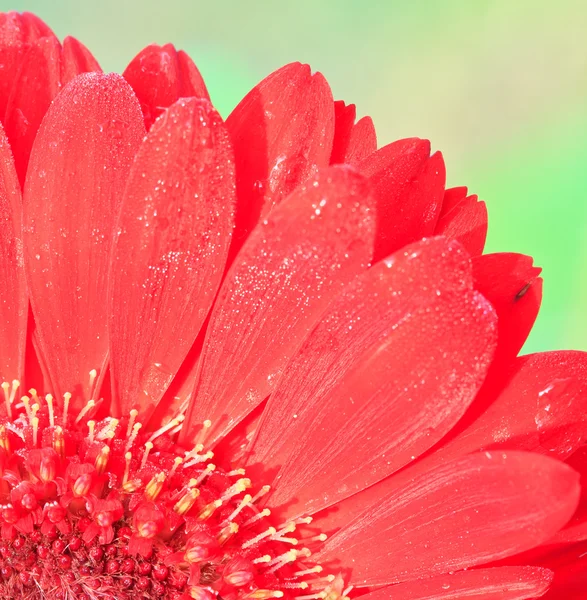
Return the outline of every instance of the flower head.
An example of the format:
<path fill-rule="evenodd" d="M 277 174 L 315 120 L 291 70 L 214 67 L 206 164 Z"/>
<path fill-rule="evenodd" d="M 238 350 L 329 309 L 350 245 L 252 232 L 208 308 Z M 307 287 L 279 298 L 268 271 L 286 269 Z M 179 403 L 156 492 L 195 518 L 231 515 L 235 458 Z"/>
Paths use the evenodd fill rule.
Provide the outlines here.
<path fill-rule="evenodd" d="M 350 594 L 366 600 L 468 596 L 499 590 L 500 598 L 529 598 L 544 595 L 553 577 L 542 545 L 585 541 L 584 511 L 575 512 L 582 494 L 575 461 L 586 438 L 586 359 L 583 353 L 559 352 L 517 357 L 536 316 L 542 295 L 539 271 L 528 257 L 512 254 L 482 255 L 487 225 L 486 206 L 464 188 L 445 189 L 444 161 L 424 139 L 401 140 L 378 149 L 371 119 L 355 120 L 355 106 L 333 101 L 326 79 L 297 62 L 274 72 L 251 91 L 224 122 L 214 109 L 198 70 L 187 55 L 170 45 L 145 48 L 121 75 L 103 74 L 87 49 L 70 37 L 60 43 L 46 25 L 30 14 L 7 13 L 0 18 L 0 58 L 5 66 L 0 86 L 0 262 L 4 294 L 0 306 L 0 373 L 4 397 L 0 427 L 0 590 L 10 597 L 59 599 L 344 600 Z"/>

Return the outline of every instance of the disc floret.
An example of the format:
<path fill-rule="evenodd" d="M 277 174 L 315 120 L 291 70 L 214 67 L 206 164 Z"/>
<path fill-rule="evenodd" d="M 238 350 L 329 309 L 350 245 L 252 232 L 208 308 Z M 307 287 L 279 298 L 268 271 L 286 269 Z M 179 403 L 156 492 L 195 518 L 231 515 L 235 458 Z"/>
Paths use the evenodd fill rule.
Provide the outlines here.
<path fill-rule="evenodd" d="M 16 396 L 21 383 L 3 384 L 7 414 L 0 426 L 0 524 L 0 588 L 15 597 L 61 599 L 74 597 L 82 600 L 135 598 L 180 600 L 199 599 L 265 600 L 286 597 L 299 600 L 337 599 L 344 595 L 342 579 L 332 576 L 317 576 L 323 568 L 307 563 L 316 544 L 325 538 L 321 535 L 298 539 L 295 532 L 312 520 L 308 517 L 276 526 L 268 522 L 270 510 L 258 506 L 270 487 L 256 488 L 243 469 L 224 471 L 211 462 L 214 453 L 205 449 L 205 437 L 211 423 L 205 421 L 197 445 L 186 451 L 174 442 L 185 418 L 182 413 L 154 431 L 147 431 L 134 408 L 126 418 L 96 417 L 102 402 L 91 400 L 74 415 L 68 414 L 72 396 L 66 393 L 61 403 L 49 394 L 42 399 L 34 388 L 17 403 Z"/>

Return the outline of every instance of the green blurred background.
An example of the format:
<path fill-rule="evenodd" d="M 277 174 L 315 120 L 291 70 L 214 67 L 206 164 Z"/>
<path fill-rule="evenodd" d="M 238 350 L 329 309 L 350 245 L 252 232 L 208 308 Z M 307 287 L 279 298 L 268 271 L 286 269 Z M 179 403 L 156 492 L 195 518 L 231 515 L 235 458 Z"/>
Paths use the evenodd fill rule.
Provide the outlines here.
<path fill-rule="evenodd" d="M 301 60 L 327 75 L 336 98 L 356 103 L 359 113 L 373 116 L 381 145 L 400 137 L 413 136 L 427 137 L 446 156 L 449 185 L 465 185 L 487 201 L 491 220 L 487 251 L 516 251 L 532 255 L 543 270 L 545 295 L 541 314 L 525 350 L 534 351 L 558 348 L 587 349 L 587 276 L 587 114 L 587 2 L 583 0 L 421 0 L 383 1 L 355 0 L 237 0 L 209 2 L 194 0 L 0 0 L 1 10 L 30 10 L 44 18 L 59 36 L 75 35 L 93 51 L 105 70 L 120 71 L 145 44 L 171 42 L 190 53 L 202 71 L 216 107 L 226 116 L 238 101 L 259 79 L 288 61 Z"/>

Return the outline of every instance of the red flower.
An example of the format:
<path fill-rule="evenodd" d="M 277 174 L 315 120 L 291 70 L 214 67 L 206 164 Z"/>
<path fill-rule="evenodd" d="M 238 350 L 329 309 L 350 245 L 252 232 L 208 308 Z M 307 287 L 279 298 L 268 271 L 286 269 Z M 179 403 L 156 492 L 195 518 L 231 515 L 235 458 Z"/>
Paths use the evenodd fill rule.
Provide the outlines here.
<path fill-rule="evenodd" d="M 0 375 L 5 398 L 0 426 L 1 513 L 0 592 L 21 598 L 142 598 L 252 600 L 275 598 L 341 600 L 349 594 L 366 600 L 473 597 L 532 598 L 545 594 L 557 568 L 549 554 L 553 547 L 571 557 L 564 567 L 571 572 L 583 557 L 569 546 L 587 539 L 577 463 L 587 436 L 586 356 L 575 351 L 517 357 L 537 314 L 541 296 L 539 271 L 528 257 L 512 254 L 482 255 L 487 225 L 486 206 L 464 188 L 445 189 L 444 159 L 422 139 L 401 140 L 378 149 L 371 119 L 355 120 L 355 108 L 333 100 L 326 79 L 297 62 L 276 71 L 253 89 L 223 123 L 192 60 L 171 46 L 145 48 L 121 75 L 102 75 L 93 56 L 75 40 L 60 42 L 36 16 L 10 13 L 1 18 L 0 55 L 4 68 L 0 88 L 0 269 L 4 289 L 0 309 Z"/>

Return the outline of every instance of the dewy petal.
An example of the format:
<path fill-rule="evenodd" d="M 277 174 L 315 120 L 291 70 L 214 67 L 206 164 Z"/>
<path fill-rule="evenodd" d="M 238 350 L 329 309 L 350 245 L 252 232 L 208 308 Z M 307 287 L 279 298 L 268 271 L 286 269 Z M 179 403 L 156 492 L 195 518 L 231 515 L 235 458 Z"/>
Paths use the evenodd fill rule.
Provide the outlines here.
<path fill-rule="evenodd" d="M 226 122 L 234 145 L 236 165 L 238 199 L 235 233 L 230 255 L 231 260 L 258 221 L 265 216 L 300 184 L 316 173 L 319 168 L 329 166 L 334 130 L 334 105 L 329 85 L 320 73 L 312 74 L 309 66 L 298 63 L 291 63 L 271 74 L 250 91 L 231 113 Z"/>
<path fill-rule="evenodd" d="M 22 220 L 22 202 L 20 188 L 10 147 L 2 126 L 0 124 L 0 280 L 2 284 L 2 300 L 0 304 L 0 380 L 9 382 L 15 379 L 22 379 L 24 374 L 24 355 L 26 340 L 26 329 L 28 302 L 23 266 L 21 224 Z"/>
<path fill-rule="evenodd" d="M 524 356 L 516 359 L 505 371 L 503 381 L 498 384 L 498 390 L 494 389 L 488 381 L 472 409 L 473 415 L 465 418 L 470 424 L 439 450 L 438 455 L 445 460 L 477 450 L 514 447 L 564 459 L 571 454 L 587 441 L 587 353 L 575 351 L 555 351 Z"/>
<path fill-rule="evenodd" d="M 365 158 L 377 150 L 377 142 L 375 129 L 371 117 L 365 117 L 355 124 L 356 108 L 354 104 L 347 105 L 342 101 L 336 101 L 334 105 L 335 113 L 335 124 L 333 146 L 330 160 L 331 164 L 345 163 L 354 165 L 358 164 Z"/>
<path fill-rule="evenodd" d="M 580 542 L 587 540 L 587 446 L 584 446 L 573 454 L 567 462 L 573 468 L 581 475 L 581 499 L 577 510 L 565 528 L 558 532 L 556 536 L 548 542 L 552 544 L 564 543 L 566 544 Z"/>
<path fill-rule="evenodd" d="M 6 133 L 10 141 L 20 182 L 24 184 L 31 149 L 39 127 L 52 101 L 65 83 L 81 73 L 90 70 L 100 70 L 98 64 L 86 48 L 71 37 L 65 40 L 63 49 L 56 37 L 52 36 L 42 38 L 30 45 L 22 59 L 19 71 L 14 80 L 11 94 L 6 108 L 5 123 Z"/>
<path fill-rule="evenodd" d="M 67 36 L 63 42 L 61 60 L 61 86 L 64 86 L 81 73 L 88 72 L 101 72 L 101 69 L 97 61 L 88 49 L 80 42 L 71 36 Z"/>
<path fill-rule="evenodd" d="M 144 421 L 158 403 L 196 338 L 207 315 L 223 274 L 232 231 L 235 194 L 233 157 L 228 135 L 221 118 L 207 100 L 181 99 L 158 119 L 145 139 L 135 159 L 124 194 L 118 234 L 114 246 L 111 277 L 110 350 L 113 391 L 113 415 L 123 415 L 133 408 L 138 408 Z"/>
<path fill-rule="evenodd" d="M 471 289 L 470 262 L 457 243 L 441 239 L 431 239 L 412 245 L 369 270 L 338 297 L 286 369 L 275 393 L 270 397 L 248 459 L 252 473 L 261 466 L 270 472 L 279 469 L 270 500 L 271 507 L 284 505 L 281 516 L 290 518 L 316 512 L 369 486 L 404 466 L 439 440 L 463 414 L 482 383 L 490 363 L 495 342 L 495 315 L 487 302 Z"/>
<path fill-rule="evenodd" d="M 366 269 L 371 257 L 374 228 L 374 205 L 366 180 L 348 167 L 330 167 L 322 171 L 304 186 L 300 187 L 257 226 L 243 247 L 223 283 L 212 313 L 202 357 L 200 375 L 182 433 L 183 440 L 188 440 L 207 418 L 213 422 L 210 441 L 232 428 L 271 392 L 282 369 L 332 298 L 356 275 Z"/>
<path fill-rule="evenodd" d="M 473 273 L 476 287 L 493 305 L 498 315 L 499 336 L 497 354 L 500 361 L 508 360 L 517 355 L 527 338 L 536 319 L 542 298 L 542 280 L 539 276 L 542 269 L 533 266 L 531 257 L 513 253 L 498 253 L 473 257 Z"/>
<path fill-rule="evenodd" d="M 458 572 L 419 581 L 415 581 L 378 589 L 362 596 L 363 600 L 461 600 L 465 599 L 470 600 L 527 600 L 540 597 L 546 592 L 553 578 L 552 572 L 547 569 L 530 566 L 509 566 Z"/>
<path fill-rule="evenodd" d="M 0 12 L 0 63 L 2 67 L 2 76 L 0 80 L 0 119 L 3 123 L 7 102 L 16 76 L 19 70 L 21 62 L 29 44 L 43 37 L 55 37 L 52 31 L 43 21 L 33 14 L 28 12 L 22 13 L 11 11 L 6 13 Z"/>
<path fill-rule="evenodd" d="M 209 95 L 201 74 L 189 56 L 183 51 L 177 51 L 171 43 L 163 46 L 152 44 L 142 50 L 129 64 L 124 71 L 123 75 L 135 92 L 139 100 L 144 115 L 146 128 L 149 129 L 160 114 L 180 98 L 185 97 L 194 97 L 209 100 Z"/>
<path fill-rule="evenodd" d="M 319 564 L 341 565 L 349 568 L 353 582 L 357 585 L 373 585 L 401 582 L 458 570 L 498 560 L 534 547 L 547 540 L 567 522 L 576 508 L 580 491 L 577 473 L 560 461 L 534 454 L 519 452 L 486 452 L 464 457 L 409 481 L 405 486 L 374 504 L 326 542 L 323 548 L 314 558 Z"/>
<path fill-rule="evenodd" d="M 465 416 L 441 443 L 433 451 L 399 474 L 388 478 L 345 501 L 338 504 L 335 511 L 324 511 L 315 517 L 317 525 L 324 530 L 331 530 L 342 526 L 372 504 L 383 499 L 414 478 L 424 476 L 428 471 L 471 452 L 514 447 L 563 458 L 575 451 L 585 439 L 586 428 L 585 389 L 587 379 L 585 353 L 560 351 L 519 357 L 512 364 L 501 365 L 500 379 L 496 381 L 490 376 Z"/>
<path fill-rule="evenodd" d="M 374 261 L 378 261 L 401 248 L 407 244 L 432 235 L 441 209 L 446 175 L 442 155 L 438 152 L 430 157 L 430 143 L 426 140 L 411 138 L 392 143 L 380 149 L 363 160 L 359 165 L 359 170 L 371 179 L 374 186 L 377 200 L 378 224 Z"/>
<path fill-rule="evenodd" d="M 130 87 L 120 76 L 92 73 L 75 78 L 55 99 L 40 128 L 31 155 L 31 163 L 24 191 L 24 232 L 25 262 L 33 310 L 38 330 L 43 357 L 53 384 L 52 393 L 60 395 L 68 391 L 82 402 L 90 397 L 89 371 L 96 369 L 101 378 L 108 349 L 106 283 L 115 221 L 132 161 L 144 135 L 143 120 L 139 105 Z"/>
<path fill-rule="evenodd" d="M 479 255 L 483 252 L 486 239 L 488 222 L 487 209 L 484 202 L 479 202 L 476 194 L 465 198 L 449 211 L 441 215 L 435 227 L 435 235 L 443 235 L 452 239 L 458 239 L 472 256 Z M 446 192 L 443 207 L 446 201 Z"/>

